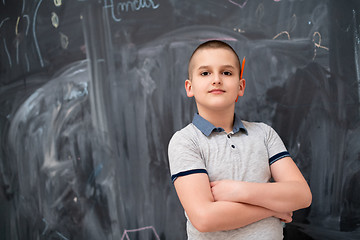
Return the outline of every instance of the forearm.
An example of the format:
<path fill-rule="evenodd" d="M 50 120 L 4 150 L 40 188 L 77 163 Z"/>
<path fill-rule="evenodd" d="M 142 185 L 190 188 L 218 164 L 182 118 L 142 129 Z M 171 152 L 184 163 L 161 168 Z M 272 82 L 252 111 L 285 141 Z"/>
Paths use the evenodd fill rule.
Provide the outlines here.
<path fill-rule="evenodd" d="M 255 205 L 270 209 L 274 211 L 281 212 L 287 212 L 294 211 L 299 209 L 308 207 L 311 203 L 311 193 L 309 188 L 306 182 L 297 182 L 285 182 L 263 183 L 258 183 L 244 182 L 240 183 L 245 185 L 241 187 L 245 193 L 243 194 L 239 194 L 239 198 L 238 201 L 241 202 Z"/>
<path fill-rule="evenodd" d="M 291 212 L 299 209 L 308 207 L 311 203 L 312 197 L 310 189 L 306 181 L 291 158 L 288 157 L 271 164 L 271 171 L 275 182 L 271 183 L 263 183 L 245 182 L 233 180 L 224 180 L 211 182 L 212 192 L 213 196 L 216 201 L 227 201 L 240 202 L 263 207 L 278 212 Z"/>
<path fill-rule="evenodd" d="M 204 205 L 201 210 L 197 211 L 196 214 L 189 216 L 191 222 L 199 231 L 204 232 L 208 232 L 228 230 L 236 229 L 275 215 L 275 212 L 265 208 L 248 204 L 231 202 L 225 201 L 218 201 L 216 202 L 209 202 Z"/>
<path fill-rule="evenodd" d="M 291 221 L 291 215 L 278 213 L 268 209 L 261 207 L 247 204 L 228 201 L 215 201 L 210 188 L 208 177 L 206 174 L 191 174 L 177 179 L 174 183 L 179 199 L 187 214 L 193 226 L 201 232 L 208 232 L 224 230 L 229 230 L 239 228 L 260 220 L 273 216 L 280 219 L 284 219 L 287 223 Z"/>

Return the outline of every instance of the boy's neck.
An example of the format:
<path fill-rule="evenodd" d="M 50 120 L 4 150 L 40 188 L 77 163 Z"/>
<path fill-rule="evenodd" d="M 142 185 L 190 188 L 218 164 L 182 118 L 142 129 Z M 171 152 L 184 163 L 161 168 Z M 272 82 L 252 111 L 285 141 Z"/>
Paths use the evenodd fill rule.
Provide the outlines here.
<path fill-rule="evenodd" d="M 208 121 L 216 127 L 220 127 L 224 129 L 227 134 L 233 130 L 234 116 L 234 111 L 219 111 L 213 112 L 215 111 L 210 112 L 206 111 L 199 111 L 199 115 Z"/>

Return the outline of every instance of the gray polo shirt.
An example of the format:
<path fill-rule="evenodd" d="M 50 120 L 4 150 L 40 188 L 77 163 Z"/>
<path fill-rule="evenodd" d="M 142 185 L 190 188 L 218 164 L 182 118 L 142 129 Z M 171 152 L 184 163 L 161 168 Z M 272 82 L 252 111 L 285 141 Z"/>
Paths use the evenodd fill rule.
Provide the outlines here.
<path fill-rule="evenodd" d="M 227 133 L 221 128 L 217 128 L 197 114 L 195 114 L 193 122 L 174 134 L 170 141 L 168 150 L 171 175 L 174 182 L 178 177 L 196 173 L 207 173 L 210 181 L 227 179 L 251 182 L 269 182 L 271 176 L 270 165 L 276 161 L 289 155 L 282 141 L 276 132 L 269 126 L 263 123 L 241 121 L 235 114 L 234 121 L 233 132 Z M 274 240 L 283 238 L 283 231 L 281 222 L 276 218 L 271 217 L 235 230 L 206 233 L 201 233 L 194 228 L 188 218 L 187 226 L 188 239 L 238 239 L 247 240 L 251 239 Z"/>

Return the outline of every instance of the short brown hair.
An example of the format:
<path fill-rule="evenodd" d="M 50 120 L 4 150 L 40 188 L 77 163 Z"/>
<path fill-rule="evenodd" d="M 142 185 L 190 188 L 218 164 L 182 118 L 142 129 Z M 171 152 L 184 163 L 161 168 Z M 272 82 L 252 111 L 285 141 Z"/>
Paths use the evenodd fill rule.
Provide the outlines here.
<path fill-rule="evenodd" d="M 235 55 L 238 63 L 238 67 L 240 75 L 241 75 L 240 61 L 238 56 L 234 49 L 228 44 L 222 41 L 218 40 L 210 40 L 201 44 L 195 49 L 190 58 L 188 65 L 188 77 L 190 80 L 190 64 L 196 52 L 202 49 L 210 48 L 215 49 L 226 49 L 232 51 Z"/>

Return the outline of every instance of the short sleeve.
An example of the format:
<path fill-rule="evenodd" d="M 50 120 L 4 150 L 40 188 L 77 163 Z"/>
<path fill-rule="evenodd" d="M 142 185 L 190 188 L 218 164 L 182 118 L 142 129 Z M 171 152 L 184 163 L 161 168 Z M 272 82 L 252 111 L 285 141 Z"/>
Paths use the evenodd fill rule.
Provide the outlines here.
<path fill-rule="evenodd" d="M 277 133 L 273 128 L 267 125 L 267 133 L 266 140 L 269 158 L 269 165 L 270 165 L 279 160 L 285 157 L 290 157 L 290 155 L 285 146 L 279 135 Z"/>
<path fill-rule="evenodd" d="M 172 181 L 174 182 L 178 177 L 196 173 L 207 173 L 204 161 L 201 156 L 199 145 L 195 135 L 187 134 L 181 131 L 179 131 L 174 134 L 169 143 L 168 150 L 168 154 L 170 170 Z"/>

